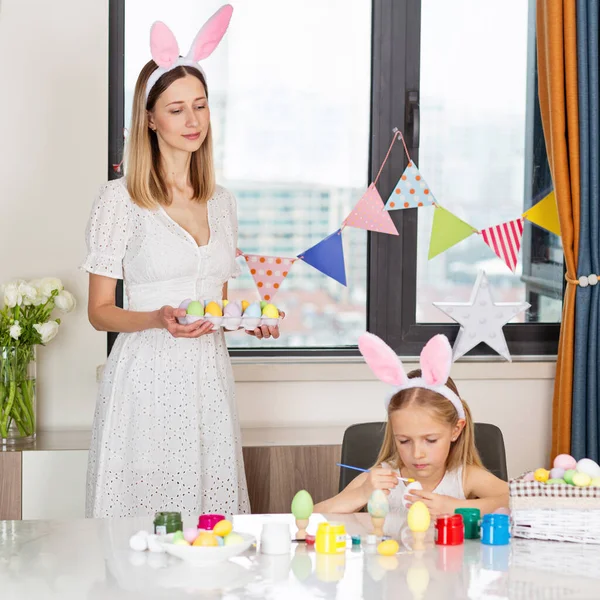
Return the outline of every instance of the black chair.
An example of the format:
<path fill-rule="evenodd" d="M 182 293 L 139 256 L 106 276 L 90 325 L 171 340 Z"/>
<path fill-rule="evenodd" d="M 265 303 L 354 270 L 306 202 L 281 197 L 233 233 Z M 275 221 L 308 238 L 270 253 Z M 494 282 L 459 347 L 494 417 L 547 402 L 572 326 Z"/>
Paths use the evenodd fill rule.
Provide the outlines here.
<path fill-rule="evenodd" d="M 341 455 L 341 463 L 366 469 L 371 468 L 375 463 L 382 444 L 385 430 L 385 422 L 373 422 L 353 425 L 347 428 L 344 434 Z M 485 467 L 495 475 L 504 481 L 508 481 L 506 459 L 504 442 L 501 430 L 495 425 L 484 423 L 474 423 L 475 443 Z M 339 490 L 343 490 L 360 472 L 340 467 Z"/>

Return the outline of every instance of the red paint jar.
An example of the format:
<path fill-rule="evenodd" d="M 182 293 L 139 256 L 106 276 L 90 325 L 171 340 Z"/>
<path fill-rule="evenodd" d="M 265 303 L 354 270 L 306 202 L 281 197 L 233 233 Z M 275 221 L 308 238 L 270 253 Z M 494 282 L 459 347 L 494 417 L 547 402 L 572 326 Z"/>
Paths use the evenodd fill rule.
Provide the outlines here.
<path fill-rule="evenodd" d="M 199 517 L 198 525 L 198 529 L 207 530 L 212 530 L 217 523 L 225 519 L 225 516 L 217 514 L 204 514 Z"/>
<path fill-rule="evenodd" d="M 439 545 L 459 545 L 464 543 L 464 526 L 463 519 L 461 514 L 455 514 L 453 515 L 442 515 L 436 519 L 435 528 L 435 543 Z"/>

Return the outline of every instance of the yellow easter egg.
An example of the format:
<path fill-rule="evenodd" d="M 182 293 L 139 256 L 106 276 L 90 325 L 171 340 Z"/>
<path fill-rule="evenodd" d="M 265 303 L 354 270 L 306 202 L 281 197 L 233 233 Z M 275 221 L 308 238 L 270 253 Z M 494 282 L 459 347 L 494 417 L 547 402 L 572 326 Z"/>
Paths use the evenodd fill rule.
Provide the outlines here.
<path fill-rule="evenodd" d="M 600 477 L 596 477 L 591 480 L 590 486 L 599 487 L 600 487 Z"/>
<path fill-rule="evenodd" d="M 584 473 L 577 472 L 573 477 L 573 485 L 580 487 L 586 487 L 591 484 L 592 478 L 588 474 Z"/>
<path fill-rule="evenodd" d="M 198 536 L 194 542 L 193 541 L 193 546 L 199 546 L 203 547 L 218 546 L 218 542 L 216 536 L 211 532 L 200 532 Z"/>
<path fill-rule="evenodd" d="M 534 479 L 539 482 L 545 482 L 549 479 L 550 473 L 549 471 L 543 468 L 538 468 L 534 473 Z"/>
<path fill-rule="evenodd" d="M 229 302 L 229 300 L 228 299 L 224 299 L 223 302 L 223 308 L 225 308 Z"/>
<path fill-rule="evenodd" d="M 268 304 L 263 308 L 262 313 L 262 315 L 267 318 L 279 318 L 279 312 L 277 308 L 272 304 Z"/>
<path fill-rule="evenodd" d="M 213 528 L 213 533 L 217 536 L 224 537 L 231 533 L 233 526 L 231 522 L 227 520 L 220 520 Z"/>
<path fill-rule="evenodd" d="M 428 530 L 431 522 L 431 517 L 427 506 L 421 501 L 415 501 L 408 511 L 407 518 L 407 522 L 410 530 L 414 532 L 424 532 Z"/>
<path fill-rule="evenodd" d="M 241 303 L 242 308 L 242 312 L 246 310 L 246 308 L 251 304 L 248 301 L 244 300 L 242 300 Z"/>
<path fill-rule="evenodd" d="M 377 551 L 379 555 L 386 556 L 392 556 L 396 554 L 399 550 L 399 543 L 395 540 L 391 539 L 387 540 L 381 542 L 377 547 Z"/>
<path fill-rule="evenodd" d="M 210 302 L 206 305 L 205 310 L 205 315 L 209 315 L 218 317 L 223 316 L 222 310 L 218 303 L 214 302 Z"/>

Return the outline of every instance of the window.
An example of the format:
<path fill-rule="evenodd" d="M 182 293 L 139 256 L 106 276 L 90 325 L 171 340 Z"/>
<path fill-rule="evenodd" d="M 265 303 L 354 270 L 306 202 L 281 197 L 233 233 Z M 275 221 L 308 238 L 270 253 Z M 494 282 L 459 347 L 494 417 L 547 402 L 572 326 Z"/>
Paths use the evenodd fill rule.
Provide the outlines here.
<path fill-rule="evenodd" d="M 219 182 L 237 194 L 240 225 L 239 246 L 245 253 L 294 257 L 335 231 L 366 189 L 386 155 L 394 126 L 404 131 L 411 154 L 441 204 L 480 229 L 516 217 L 535 202 L 550 182 L 536 94 L 535 67 L 535 2 L 459 0 L 451 4 L 443 0 L 255 0 L 251 3 L 234 0 L 234 20 L 217 52 L 206 61 Z M 459 328 L 430 304 L 435 301 L 468 299 L 478 268 L 485 268 L 497 292 L 496 301 L 526 299 L 533 305 L 522 323 L 509 324 L 504 329 L 512 354 L 554 354 L 556 347 L 562 295 L 562 253 L 559 238 L 527 223 L 518 270 L 515 276 L 475 235 L 428 262 L 427 255 L 432 209 L 392 211 L 400 236 L 373 234 L 347 227 L 344 231 L 347 288 L 298 260 L 274 301 L 288 312 L 284 335 L 277 341 L 259 342 L 243 334 L 227 335 L 234 353 L 355 354 L 357 337 L 367 326 L 403 355 L 416 355 L 430 335 L 441 330 L 452 339 Z M 110 115 L 110 165 L 121 161 L 123 125 L 128 122 L 133 85 L 141 67 L 149 57 L 148 30 L 153 20 L 163 20 L 173 29 L 184 53 L 203 20 L 223 3 L 219 0 L 171 0 L 111 0 Z M 407 162 L 397 143 L 377 186 L 385 201 Z M 230 285 L 232 298 L 257 298 L 254 282 L 244 265 L 244 275 Z M 488 353 L 485 346 L 472 353 Z"/>

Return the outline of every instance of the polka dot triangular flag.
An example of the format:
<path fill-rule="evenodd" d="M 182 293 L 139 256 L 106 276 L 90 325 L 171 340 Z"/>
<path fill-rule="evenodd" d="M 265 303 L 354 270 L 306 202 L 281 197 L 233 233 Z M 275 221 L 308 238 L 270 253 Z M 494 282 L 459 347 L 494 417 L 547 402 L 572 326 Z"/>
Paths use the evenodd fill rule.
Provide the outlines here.
<path fill-rule="evenodd" d="M 484 241 L 495 253 L 501 259 L 505 262 L 510 269 L 514 272 L 517 264 L 523 232 L 523 219 L 520 218 L 481 230 L 481 234 Z"/>
<path fill-rule="evenodd" d="M 399 235 L 397 230 L 389 214 L 385 209 L 382 198 L 376 188 L 374 183 L 372 183 L 352 211 L 344 221 L 344 225 L 377 232 L 395 235 Z"/>
<path fill-rule="evenodd" d="M 346 286 L 346 275 L 341 230 L 341 228 L 312 247 L 297 257 L 305 262 L 345 286 Z"/>
<path fill-rule="evenodd" d="M 428 186 L 413 161 L 410 159 L 408 165 L 391 194 L 385 206 L 386 210 L 394 210 L 430 206 L 434 204 L 435 199 Z"/>
<path fill-rule="evenodd" d="M 253 278 L 262 300 L 271 301 L 279 289 L 283 280 L 285 279 L 294 263 L 298 259 L 272 256 L 267 256 L 252 254 L 244 254 L 248 267 Z"/>

